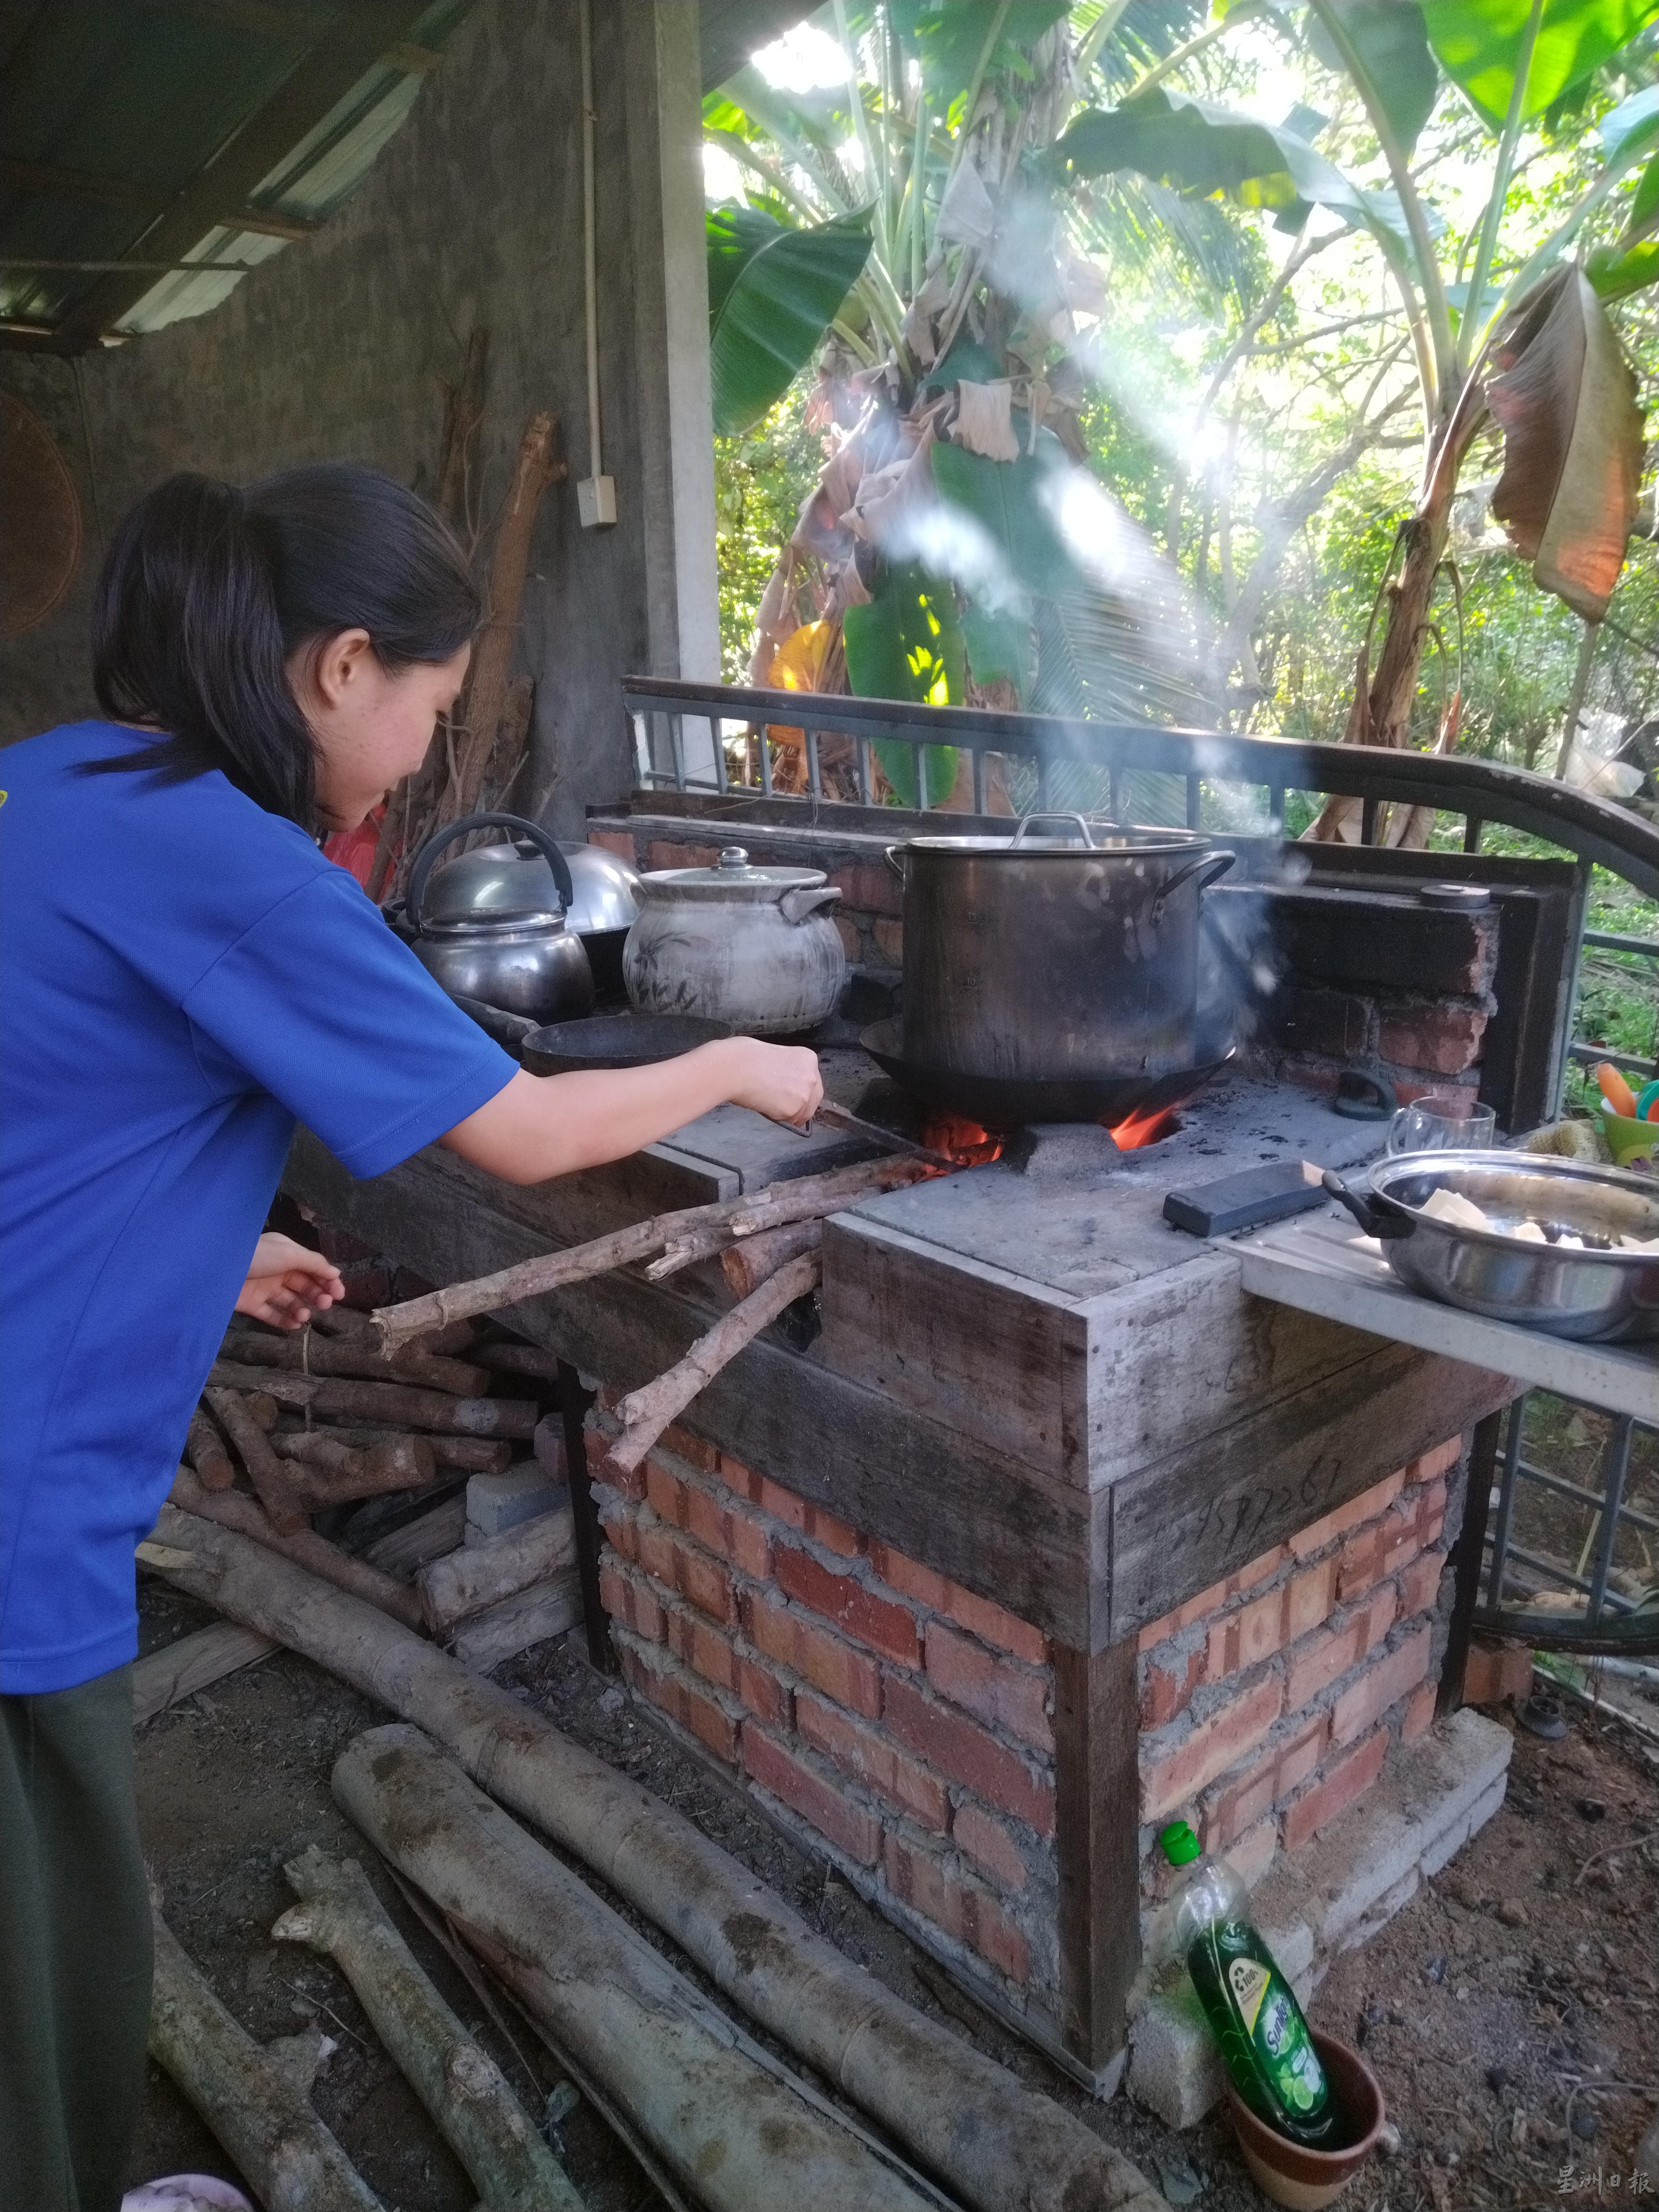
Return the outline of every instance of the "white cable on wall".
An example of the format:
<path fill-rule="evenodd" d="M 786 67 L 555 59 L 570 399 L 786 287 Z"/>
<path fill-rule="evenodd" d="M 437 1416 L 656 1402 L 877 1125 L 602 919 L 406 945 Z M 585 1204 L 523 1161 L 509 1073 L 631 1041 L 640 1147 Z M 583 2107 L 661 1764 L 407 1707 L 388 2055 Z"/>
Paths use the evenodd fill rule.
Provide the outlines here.
<path fill-rule="evenodd" d="M 603 472 L 599 363 L 595 188 L 595 121 L 591 0 L 578 0 L 582 138 L 584 270 L 589 453 L 589 474 L 577 487 L 580 522 L 584 528 L 614 525 L 617 516 L 614 480 Z"/>

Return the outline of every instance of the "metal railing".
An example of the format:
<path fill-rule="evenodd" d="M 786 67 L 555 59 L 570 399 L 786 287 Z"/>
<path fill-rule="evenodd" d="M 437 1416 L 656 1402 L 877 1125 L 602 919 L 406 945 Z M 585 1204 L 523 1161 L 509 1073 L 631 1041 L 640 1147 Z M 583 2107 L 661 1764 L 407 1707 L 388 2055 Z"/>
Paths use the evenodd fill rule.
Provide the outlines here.
<path fill-rule="evenodd" d="M 1198 828 L 1205 786 L 1226 785 L 1261 793 L 1263 835 L 1283 835 L 1286 797 L 1292 792 L 1359 799 L 1362 844 L 1375 844 L 1383 807 L 1420 806 L 1462 819 L 1464 851 L 1478 854 L 1486 824 L 1499 823 L 1557 845 L 1584 862 L 1604 866 L 1649 896 L 1659 897 L 1659 830 L 1642 817 L 1556 780 L 1490 761 L 1376 748 L 1237 737 L 1230 733 L 1079 720 L 1000 711 L 629 678 L 623 684 L 624 706 L 635 726 L 638 779 L 642 787 L 827 805 L 876 805 L 875 744 L 905 745 L 913 757 L 918 808 L 936 809 L 950 793 L 931 788 L 927 749 L 947 747 L 969 754 L 972 811 L 986 812 L 993 758 L 1027 763 L 1036 773 L 1033 805 L 1054 805 L 1055 775 L 1067 765 L 1085 765 L 1105 778 L 1105 811 L 1115 817 L 1132 774 L 1179 780 L 1185 803 L 1180 826 Z M 778 789 L 769 742 L 753 743 L 754 775 L 734 775 L 726 747 L 769 728 L 802 732 L 805 786 L 799 793 Z M 823 738 L 849 739 L 854 797 L 844 803 L 825 787 Z"/>
<path fill-rule="evenodd" d="M 1659 897 L 1659 830 L 1642 817 L 1553 779 L 1483 760 L 1373 748 L 1244 738 L 1222 732 L 1055 719 L 1022 714 L 629 678 L 623 691 L 635 735 L 639 782 L 646 789 L 701 792 L 730 801 L 799 799 L 805 811 L 877 805 L 876 744 L 908 747 L 918 809 L 931 811 L 953 793 L 931 784 L 930 748 L 951 747 L 969 756 L 971 810 L 987 812 L 994 762 L 1021 763 L 1031 805 L 1054 805 L 1060 784 L 1087 769 L 1110 818 L 1121 820 L 1131 776 L 1152 776 L 1154 811 L 1139 817 L 1158 823 L 1158 803 L 1179 794 L 1179 827 L 1199 829 L 1206 786 L 1260 795 L 1251 807 L 1265 836 L 1283 836 L 1288 794 L 1349 797 L 1361 802 L 1361 845 L 1376 845 L 1384 807 L 1426 807 L 1462 822 L 1463 852 L 1478 855 L 1487 824 L 1501 823 L 1565 849 L 1581 866 L 1602 866 L 1647 896 Z M 1634 1604 L 1608 1583 L 1620 1528 L 1659 1535 L 1659 1522 L 1625 1502 L 1636 1424 L 1623 1417 L 1611 1424 L 1598 1495 L 1524 1457 L 1529 1396 L 1512 1407 L 1488 1544 L 1481 1620 L 1513 1626 L 1504 1597 L 1542 1584 L 1585 1597 L 1573 1633 L 1615 1635 Z M 1598 1516 L 1586 1575 L 1537 1556 L 1513 1540 L 1522 1484 L 1568 1498 Z M 768 730 L 799 732 L 790 749 L 805 760 L 799 790 L 779 788 Z M 1659 960 L 1659 942 L 1586 929 L 1574 957 L 1581 969 L 1583 945 Z M 1645 1072 L 1645 1062 L 1571 1036 L 1565 1051 L 1581 1064 L 1608 1060 L 1629 1073 Z M 827 778 L 824 738 L 843 740 Z M 831 789 L 851 770 L 850 797 Z"/>

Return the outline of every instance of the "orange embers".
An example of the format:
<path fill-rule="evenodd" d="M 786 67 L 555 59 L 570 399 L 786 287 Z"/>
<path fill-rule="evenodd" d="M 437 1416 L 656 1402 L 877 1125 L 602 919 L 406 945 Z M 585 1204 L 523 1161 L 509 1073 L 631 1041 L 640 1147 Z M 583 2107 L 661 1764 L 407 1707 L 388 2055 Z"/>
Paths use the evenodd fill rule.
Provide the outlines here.
<path fill-rule="evenodd" d="M 963 1166 L 988 1164 L 999 1158 L 1003 1148 L 1003 1138 L 964 1118 L 945 1112 L 928 1116 L 922 1131 L 921 1141 L 932 1150 L 948 1155 Z"/>

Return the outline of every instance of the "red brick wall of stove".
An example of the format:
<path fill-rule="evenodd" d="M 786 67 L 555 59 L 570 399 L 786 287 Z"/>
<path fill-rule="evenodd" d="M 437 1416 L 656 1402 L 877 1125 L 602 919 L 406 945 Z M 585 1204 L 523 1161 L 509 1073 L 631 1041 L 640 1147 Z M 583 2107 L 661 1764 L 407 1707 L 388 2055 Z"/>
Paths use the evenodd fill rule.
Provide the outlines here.
<path fill-rule="evenodd" d="M 781 1820 L 839 1863 L 852 1881 L 902 1924 L 909 1922 L 1015 2000 L 1058 1988 L 1052 1670 L 1046 1640 L 1036 1628 L 799 1498 L 685 1431 L 672 1428 L 625 1486 L 605 1483 L 599 1468 L 613 1423 L 603 1393 L 587 1441 L 605 1534 L 600 1589 L 626 1676 L 635 1692 L 761 1795 Z"/>
<path fill-rule="evenodd" d="M 623 1486 L 600 1475 L 613 1420 L 604 1393 L 587 1442 L 605 1534 L 601 1593 L 628 1680 L 637 1693 L 765 1799 L 774 1812 L 902 1924 L 908 1919 L 1011 1996 L 1051 2005 L 1059 1983 L 1052 1665 L 1041 1632 L 676 1427 Z M 1431 1721 L 1450 1600 L 1446 1557 L 1461 1514 L 1460 1440 L 1453 1439 L 1141 1632 L 1139 1657 L 1142 1911 L 1152 1911 L 1169 1887 L 1156 1834 L 1167 1820 L 1186 1816 L 1254 1882 L 1279 1848 L 1297 1849 L 1374 1784 L 1393 1744 L 1414 1739 Z"/>
<path fill-rule="evenodd" d="M 1332 1091 L 1341 1070 L 1360 1064 L 1388 1075 L 1405 1100 L 1441 1086 L 1475 1089 L 1485 1032 L 1494 1007 L 1489 988 L 1496 950 L 1495 915 L 1471 917 L 1421 909 L 1406 915 L 1413 933 L 1413 988 L 1366 981 L 1353 984 L 1292 968 L 1267 1007 L 1261 1030 L 1246 1055 L 1260 1073 L 1317 1090 Z M 902 887 L 884 866 L 853 862 L 830 872 L 844 895 L 834 915 L 849 962 L 897 971 L 902 958 Z M 646 870 L 711 865 L 719 852 L 689 823 L 684 837 L 639 836 L 615 829 L 595 830 L 589 837 Z M 795 850 L 768 852 L 763 830 L 745 828 L 745 842 L 757 864 L 800 861 Z M 1321 921 L 1317 915 L 1299 916 L 1288 931 L 1291 945 Z M 1297 903 L 1294 892 L 1277 895 L 1279 903 Z M 1389 927 L 1398 936 L 1402 918 L 1395 912 Z"/>
<path fill-rule="evenodd" d="M 1418 1737 L 1431 1723 L 1448 1631 L 1452 1578 L 1446 1570 L 1464 1502 L 1463 1442 L 1454 1437 L 1139 1632 L 1142 1897 L 1154 1905 L 1172 1885 L 1156 1838 L 1168 1820 L 1188 1818 L 1207 1850 L 1224 1851 L 1253 1883 L 1279 1849 L 1295 1850 L 1353 1804 L 1376 1779 L 1393 1745 Z"/>

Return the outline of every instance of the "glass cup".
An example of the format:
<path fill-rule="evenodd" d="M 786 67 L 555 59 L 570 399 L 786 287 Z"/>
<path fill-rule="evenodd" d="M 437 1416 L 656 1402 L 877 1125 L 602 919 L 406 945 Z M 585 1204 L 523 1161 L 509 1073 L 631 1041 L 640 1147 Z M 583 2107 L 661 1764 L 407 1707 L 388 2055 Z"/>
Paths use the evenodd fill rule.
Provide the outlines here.
<path fill-rule="evenodd" d="M 1390 1155 L 1446 1149 L 1467 1150 L 1491 1148 L 1495 1143 L 1495 1109 L 1476 1102 L 1470 1093 L 1457 1091 L 1430 1091 L 1395 1113 L 1389 1126 L 1385 1151 Z"/>

